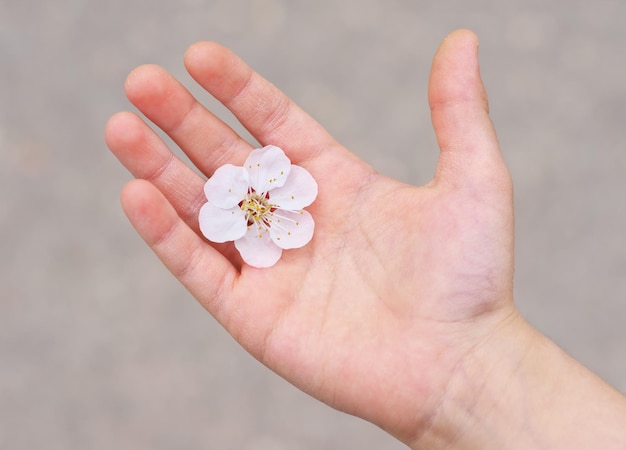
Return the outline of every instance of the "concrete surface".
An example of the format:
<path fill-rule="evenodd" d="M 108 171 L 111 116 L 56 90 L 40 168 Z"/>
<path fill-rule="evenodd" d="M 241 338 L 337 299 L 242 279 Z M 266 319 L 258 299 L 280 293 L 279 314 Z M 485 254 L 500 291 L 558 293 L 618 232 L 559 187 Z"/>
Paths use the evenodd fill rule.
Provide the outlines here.
<path fill-rule="evenodd" d="M 622 1 L 440 0 L 436 2 L 400 0 L 104 0 L 0 0 L 0 449 L 363 449 L 401 449 L 401 445 L 370 424 L 332 411 L 291 387 L 245 354 L 165 271 L 128 225 L 119 207 L 118 192 L 129 176 L 106 150 L 101 132 L 108 115 L 129 107 L 121 92 L 125 76 L 134 66 L 149 62 L 161 64 L 192 86 L 182 67 L 182 52 L 195 40 L 218 40 L 234 49 L 330 129 L 337 138 L 383 172 L 409 182 L 424 183 L 431 177 L 437 153 L 428 117 L 426 86 L 430 60 L 441 39 L 455 27 L 469 27 L 481 37 L 481 60 L 499 136 L 516 185 L 517 239 L 517 301 L 526 318 L 621 391 L 626 391 L 626 83 L 626 3 Z M 215 103 L 192 87 L 213 108 Z"/>

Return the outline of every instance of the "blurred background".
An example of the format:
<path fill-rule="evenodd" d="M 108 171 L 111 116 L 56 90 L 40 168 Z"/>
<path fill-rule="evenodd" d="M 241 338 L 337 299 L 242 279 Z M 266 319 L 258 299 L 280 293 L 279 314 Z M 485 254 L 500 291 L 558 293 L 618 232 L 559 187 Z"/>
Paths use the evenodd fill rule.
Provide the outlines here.
<path fill-rule="evenodd" d="M 490 95 L 492 116 L 516 186 L 517 241 L 516 302 L 529 321 L 617 388 L 626 393 L 626 3 L 622 0 L 555 0 L 551 1 L 445 0 L 433 1 L 377 0 L 0 0 L 0 449 L 233 449 L 256 450 L 309 449 L 398 449 L 405 448 L 372 425 L 334 411 L 306 396 L 250 358 L 166 271 L 130 227 L 119 206 L 118 194 L 129 176 L 108 151 L 102 138 L 105 121 L 116 111 L 132 108 L 122 95 L 127 72 L 144 62 L 161 64 L 182 80 L 203 102 L 240 130 L 224 109 L 194 86 L 181 64 L 184 50 L 196 40 L 215 40 L 229 46 L 321 122 L 342 142 L 380 171 L 410 183 L 427 183 L 433 172 L 438 152 L 430 124 L 426 93 L 431 58 L 443 37 L 457 27 L 471 28 L 480 36 L 483 77 Z"/>

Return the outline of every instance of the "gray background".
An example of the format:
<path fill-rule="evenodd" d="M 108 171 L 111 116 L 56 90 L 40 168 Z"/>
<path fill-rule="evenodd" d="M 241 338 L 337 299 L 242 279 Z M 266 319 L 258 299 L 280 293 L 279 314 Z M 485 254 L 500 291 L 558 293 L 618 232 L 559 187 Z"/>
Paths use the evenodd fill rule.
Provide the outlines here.
<path fill-rule="evenodd" d="M 230 123 L 235 121 L 191 83 L 182 66 L 182 53 L 195 40 L 217 40 L 232 48 L 330 129 L 338 139 L 383 172 L 411 183 L 426 183 L 433 172 L 437 151 L 429 120 L 426 91 L 430 60 L 441 39 L 454 28 L 468 27 L 480 34 L 483 75 L 490 95 L 493 118 L 516 185 L 517 241 L 516 300 L 527 319 L 621 391 L 626 391 L 626 201 L 626 125 L 626 3 L 622 0 L 486 1 L 306 0 L 0 0 L 0 449 L 315 449 L 399 449 L 404 447 L 371 425 L 328 409 L 278 378 L 242 351 L 161 266 L 130 227 L 119 206 L 118 192 L 129 176 L 105 148 L 102 135 L 107 116 L 129 107 L 122 90 L 125 75 L 139 63 L 159 63 L 171 71 Z"/>

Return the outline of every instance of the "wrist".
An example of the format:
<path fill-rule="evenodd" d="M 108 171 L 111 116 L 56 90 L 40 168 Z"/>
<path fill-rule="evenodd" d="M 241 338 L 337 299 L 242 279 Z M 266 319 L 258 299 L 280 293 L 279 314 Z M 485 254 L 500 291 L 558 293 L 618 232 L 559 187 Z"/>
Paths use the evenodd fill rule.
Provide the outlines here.
<path fill-rule="evenodd" d="M 435 412 L 429 429 L 411 446 L 414 450 L 447 448 L 462 449 L 479 448 L 483 449 L 498 448 L 507 448 L 507 435 L 521 420 L 518 405 L 520 395 L 514 385 L 520 371 L 525 365 L 537 338 L 531 329 L 516 312 L 512 313 L 487 335 L 458 363 L 448 384 L 443 399 Z M 519 448 L 533 448 L 530 444 Z"/>
<path fill-rule="evenodd" d="M 468 354 L 457 366 L 429 428 L 411 447 L 415 449 L 435 449 L 439 448 L 470 449 L 586 448 L 626 448 L 626 432 L 623 425 L 626 421 L 626 398 L 609 386 L 570 357 L 557 346 L 529 325 L 515 312 Z"/>

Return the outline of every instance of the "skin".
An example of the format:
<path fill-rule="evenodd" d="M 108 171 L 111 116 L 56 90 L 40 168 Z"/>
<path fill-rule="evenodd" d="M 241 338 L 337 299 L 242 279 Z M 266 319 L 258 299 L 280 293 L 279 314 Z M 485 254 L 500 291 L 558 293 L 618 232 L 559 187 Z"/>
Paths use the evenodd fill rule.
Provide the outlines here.
<path fill-rule="evenodd" d="M 129 111 L 115 114 L 106 125 L 106 140 L 110 149 L 135 177 L 122 191 L 121 202 L 132 225 L 173 274 L 249 353 L 299 388 L 335 408 L 371 421 L 413 448 L 626 448 L 626 402 L 623 396 L 599 380 L 523 321 L 513 303 L 514 222 L 511 178 L 500 152 L 478 66 L 478 43 L 475 34 L 461 29 L 446 38 L 434 57 L 429 87 L 429 101 L 441 155 L 432 182 L 417 188 L 380 175 L 329 136 L 323 128 L 229 50 L 215 43 L 201 42 L 189 48 L 183 61 L 196 82 L 225 105 L 261 144 L 280 146 L 295 164 L 305 167 L 319 182 L 319 198 L 308 208 L 317 223 L 314 238 L 305 248 L 286 251 L 274 268 L 257 269 L 244 265 L 231 244 L 210 244 L 198 232 L 197 214 L 205 200 L 202 188 L 205 179 L 176 157 L 143 119 Z M 130 74 L 124 87 L 129 100 L 152 122 L 171 137 L 206 177 L 225 163 L 241 164 L 253 148 L 222 121 L 197 102 L 183 86 L 159 66 L 141 66 Z M 588 437 L 580 423 L 593 428 Z"/>

